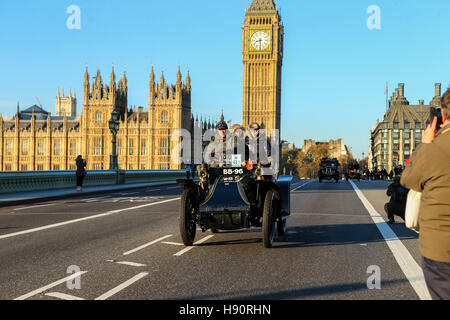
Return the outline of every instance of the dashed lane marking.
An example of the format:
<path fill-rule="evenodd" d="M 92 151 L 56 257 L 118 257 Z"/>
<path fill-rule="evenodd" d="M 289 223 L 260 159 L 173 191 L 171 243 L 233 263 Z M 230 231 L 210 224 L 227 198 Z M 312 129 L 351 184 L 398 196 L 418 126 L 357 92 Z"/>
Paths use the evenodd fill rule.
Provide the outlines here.
<path fill-rule="evenodd" d="M 208 236 L 207 236 L 194 243 L 193 246 L 191 246 L 187 247 L 180 251 L 174 254 L 174 256 L 180 256 L 196 247 L 197 246 L 202 243 L 213 237 L 215 235 L 210 235 Z"/>
<path fill-rule="evenodd" d="M 24 300 L 34 296 L 54 287 L 73 279 L 79 277 L 84 274 L 88 272 L 86 271 L 80 271 L 62 279 L 56 281 L 50 284 L 30 292 L 19 297 L 14 299 L 15 300 Z"/>
<path fill-rule="evenodd" d="M 313 182 L 311 181 L 308 182 L 303 184 L 297 187 L 290 191 L 293 192 L 299 189 L 304 186 L 305 186 Z"/>
<path fill-rule="evenodd" d="M 116 287 L 103 294 L 95 299 L 96 300 L 105 300 L 116 294 L 121 291 L 143 278 L 149 274 L 148 272 L 142 272 Z"/>
<path fill-rule="evenodd" d="M 431 300 L 431 297 L 427 288 L 422 268 L 417 263 L 395 233 L 367 199 L 354 182 L 350 180 L 350 183 L 361 201 L 370 215 L 394 256 L 398 264 L 413 288 L 421 300 Z"/>
<path fill-rule="evenodd" d="M 172 236 L 173 235 L 167 235 L 162 237 L 145 244 L 138 247 L 134 249 L 128 251 L 122 254 L 125 255 L 129 255 L 136 252 L 141 250 L 149 246 L 159 242 L 163 240 Z"/>
<path fill-rule="evenodd" d="M 57 292 L 50 292 L 52 293 L 47 293 L 44 295 L 57 298 L 63 300 L 84 300 L 86 299 L 82 298 L 66 294 Z"/>
<path fill-rule="evenodd" d="M 184 245 L 183 243 L 171 242 L 162 242 L 160 243 L 166 244 L 180 246 L 184 246 Z"/>
<path fill-rule="evenodd" d="M 107 260 L 107 262 L 109 262 L 119 264 L 130 266 L 137 267 L 143 267 L 147 265 L 145 264 L 137 263 L 133 262 L 123 261 Z"/>

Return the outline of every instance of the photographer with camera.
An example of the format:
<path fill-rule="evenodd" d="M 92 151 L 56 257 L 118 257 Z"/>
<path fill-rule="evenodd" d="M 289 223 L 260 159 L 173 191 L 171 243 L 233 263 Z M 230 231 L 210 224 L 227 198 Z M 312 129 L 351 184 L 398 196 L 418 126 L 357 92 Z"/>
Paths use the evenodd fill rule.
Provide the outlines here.
<path fill-rule="evenodd" d="M 419 215 L 420 232 L 419 237 L 419 248 L 423 258 L 422 265 L 427 286 L 433 299 L 450 300 L 450 166 L 450 87 L 443 96 L 441 101 L 442 109 L 431 110 L 433 117 L 422 138 L 422 142 L 413 154 L 401 177 L 401 184 L 405 187 L 422 193 Z"/>

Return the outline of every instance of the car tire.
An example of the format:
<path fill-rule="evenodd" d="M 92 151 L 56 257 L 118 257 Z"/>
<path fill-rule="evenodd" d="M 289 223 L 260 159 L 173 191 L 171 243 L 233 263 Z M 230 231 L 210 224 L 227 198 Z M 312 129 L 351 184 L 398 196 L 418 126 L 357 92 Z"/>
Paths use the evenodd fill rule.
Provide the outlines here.
<path fill-rule="evenodd" d="M 184 190 L 181 199 L 180 207 L 179 224 L 181 237 L 183 242 L 185 246 L 192 246 L 195 238 L 196 233 L 195 208 L 193 201 L 194 197 L 192 190 Z"/>
<path fill-rule="evenodd" d="M 266 248 L 271 248 L 275 239 L 276 227 L 277 200 L 275 196 L 275 192 L 273 190 L 269 190 L 266 194 L 263 211 L 263 243 Z"/>

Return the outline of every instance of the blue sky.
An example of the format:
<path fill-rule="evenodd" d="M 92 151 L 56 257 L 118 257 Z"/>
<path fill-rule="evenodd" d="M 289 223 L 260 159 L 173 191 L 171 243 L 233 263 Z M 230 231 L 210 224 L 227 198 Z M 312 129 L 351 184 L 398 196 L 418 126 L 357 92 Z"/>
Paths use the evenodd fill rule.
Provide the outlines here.
<path fill-rule="evenodd" d="M 4 115 L 14 115 L 18 100 L 23 108 L 36 103 L 37 95 L 45 109 L 55 113 L 55 99 L 58 87 L 66 89 L 76 88 L 79 114 L 81 112 L 83 75 L 87 62 L 91 77 L 101 68 L 103 80 L 108 81 L 113 62 L 117 78 L 126 67 L 129 90 L 129 105 L 141 105 L 147 108 L 149 73 L 153 64 L 158 78 L 163 69 L 167 82 L 174 83 L 179 64 L 184 77 L 188 69 L 191 73 L 193 92 L 192 103 L 194 115 L 198 113 L 216 118 L 223 107 L 227 118 L 240 123 L 242 116 L 242 25 L 246 4 L 250 4 L 250 0 L 208 1 L 204 0 L 140 1 L 95 0 L 47 1 L 0 1 L 0 112 Z M 444 91 L 450 83 L 450 44 L 448 40 L 450 0 L 421 1 L 415 0 L 336 0 L 318 1 L 278 0 L 285 29 L 285 48 L 282 90 L 282 137 L 301 147 L 304 139 L 318 139 L 343 138 L 345 143 L 351 147 L 356 157 L 368 152 L 369 130 L 378 118 L 382 118 L 385 108 L 385 86 L 388 81 L 391 93 L 398 83 L 405 83 L 405 96 L 415 105 L 420 98 L 428 103 L 434 95 L 434 83 L 442 83 Z M 65 26 L 69 15 L 65 12 L 71 4 L 81 8 L 81 30 L 70 30 Z M 381 11 L 381 30 L 369 30 L 365 24 L 370 15 L 365 12 L 370 5 L 378 5 Z"/>

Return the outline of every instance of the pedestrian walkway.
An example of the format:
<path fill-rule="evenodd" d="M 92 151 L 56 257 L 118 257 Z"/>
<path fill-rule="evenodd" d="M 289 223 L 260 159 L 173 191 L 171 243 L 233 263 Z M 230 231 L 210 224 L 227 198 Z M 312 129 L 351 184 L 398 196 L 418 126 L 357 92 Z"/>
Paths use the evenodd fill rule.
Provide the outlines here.
<path fill-rule="evenodd" d="M 0 207 L 30 203 L 38 201 L 46 201 L 82 195 L 98 194 L 110 191 L 117 191 L 165 185 L 173 185 L 177 183 L 174 181 L 160 181 L 158 182 L 154 182 L 130 184 L 83 187 L 83 192 L 78 192 L 75 187 L 71 188 L 25 192 L 13 193 L 0 194 Z"/>

